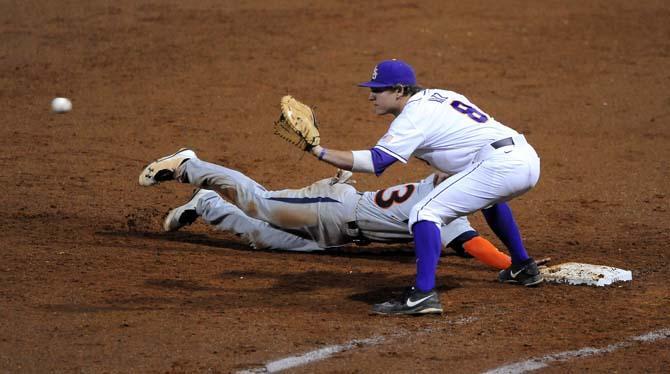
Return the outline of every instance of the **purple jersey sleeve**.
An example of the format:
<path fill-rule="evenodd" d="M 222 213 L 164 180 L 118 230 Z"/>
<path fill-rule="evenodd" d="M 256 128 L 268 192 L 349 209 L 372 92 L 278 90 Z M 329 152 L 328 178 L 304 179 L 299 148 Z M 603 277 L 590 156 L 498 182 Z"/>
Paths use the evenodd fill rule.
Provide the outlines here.
<path fill-rule="evenodd" d="M 384 152 L 383 152 L 375 148 L 371 149 L 372 160 L 374 168 L 374 172 L 377 176 L 381 175 L 386 168 L 398 160 L 397 159 Z"/>

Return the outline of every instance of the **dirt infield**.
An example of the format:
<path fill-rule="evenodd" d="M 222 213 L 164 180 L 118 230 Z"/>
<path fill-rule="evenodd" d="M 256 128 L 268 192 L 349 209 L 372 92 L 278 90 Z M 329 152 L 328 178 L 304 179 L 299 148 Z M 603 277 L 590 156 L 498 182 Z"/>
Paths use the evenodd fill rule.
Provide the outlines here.
<path fill-rule="evenodd" d="M 616 345 L 617 350 L 548 362 L 543 372 L 670 372 L 670 339 L 629 340 L 643 334 L 670 328 L 670 176 L 670 5 L 665 1 L 399 1 L 369 2 L 280 0 L 119 2 L 71 0 L 67 1 L 3 1 L 0 6 L 1 181 L 3 185 L 0 245 L 0 372 L 232 372 L 262 368 L 276 360 L 350 342 L 352 348 L 323 360 L 294 368 L 290 372 L 481 372 L 555 353 Z M 368 79 L 377 60 L 400 57 L 414 65 L 422 85 L 447 88 L 463 93 L 502 122 L 524 133 L 543 159 L 539 187 L 511 203 L 531 255 L 553 258 L 553 263 L 572 261 L 610 265 L 633 271 L 633 283 L 602 288 L 550 285 L 528 290 L 495 282 L 496 272 L 474 261 L 451 256 L 442 258 L 437 281 L 446 313 L 441 317 L 383 318 L 367 315 L 371 305 L 412 282 L 415 262 L 408 246 L 371 246 L 322 255 L 250 250 L 235 236 L 213 231 L 200 222 L 172 235 L 161 232 L 162 215 L 191 196 L 188 186 L 167 183 L 154 188 L 138 187 L 137 176 L 145 163 L 185 145 L 195 148 L 202 158 L 243 171 L 271 189 L 299 187 L 333 174 L 334 170 L 296 151 L 271 133 L 281 95 L 289 93 L 318 108 L 324 144 L 333 148 L 369 148 L 386 130 L 389 119 L 376 117 L 359 82 Z M 416 159 L 404 167 L 396 165 L 381 177 L 357 176 L 359 189 L 366 190 L 423 177 L 430 170 Z M 57 95 L 72 98 L 74 111 L 61 115 L 50 113 L 49 101 Z M 479 215 L 474 216 L 474 226 L 500 246 Z"/>

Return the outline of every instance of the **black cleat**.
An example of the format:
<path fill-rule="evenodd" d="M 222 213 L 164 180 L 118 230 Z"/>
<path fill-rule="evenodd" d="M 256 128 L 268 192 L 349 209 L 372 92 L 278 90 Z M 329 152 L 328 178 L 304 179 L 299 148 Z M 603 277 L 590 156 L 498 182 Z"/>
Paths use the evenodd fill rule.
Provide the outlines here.
<path fill-rule="evenodd" d="M 443 310 L 437 293 L 434 289 L 427 292 L 422 292 L 413 286 L 406 289 L 400 300 L 393 300 L 374 305 L 370 313 L 384 315 L 411 315 L 434 314 L 441 314 Z"/>
<path fill-rule="evenodd" d="M 516 283 L 528 287 L 537 285 L 543 282 L 543 278 L 539 270 L 536 262 L 531 258 L 519 265 L 513 264 L 508 268 L 499 272 L 498 280 L 503 283 Z"/>

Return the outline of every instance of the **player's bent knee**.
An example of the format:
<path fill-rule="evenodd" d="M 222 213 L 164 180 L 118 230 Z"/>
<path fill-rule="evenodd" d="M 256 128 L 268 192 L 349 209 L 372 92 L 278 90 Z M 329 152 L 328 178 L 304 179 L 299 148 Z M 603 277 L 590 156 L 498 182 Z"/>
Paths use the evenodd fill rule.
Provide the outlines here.
<path fill-rule="evenodd" d="M 408 226 L 411 234 L 413 225 L 418 222 L 423 221 L 427 221 L 434 222 L 439 228 L 444 222 L 443 218 L 431 211 L 425 208 L 418 208 L 416 206 L 412 208 L 409 218 Z"/>

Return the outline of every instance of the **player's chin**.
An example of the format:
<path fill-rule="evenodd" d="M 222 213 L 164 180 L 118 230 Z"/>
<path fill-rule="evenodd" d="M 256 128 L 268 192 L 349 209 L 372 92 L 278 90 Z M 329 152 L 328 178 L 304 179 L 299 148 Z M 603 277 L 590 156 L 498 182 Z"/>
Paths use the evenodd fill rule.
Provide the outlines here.
<path fill-rule="evenodd" d="M 379 106 L 374 106 L 374 110 L 375 114 L 380 115 L 384 115 L 388 113 L 388 110 Z"/>

